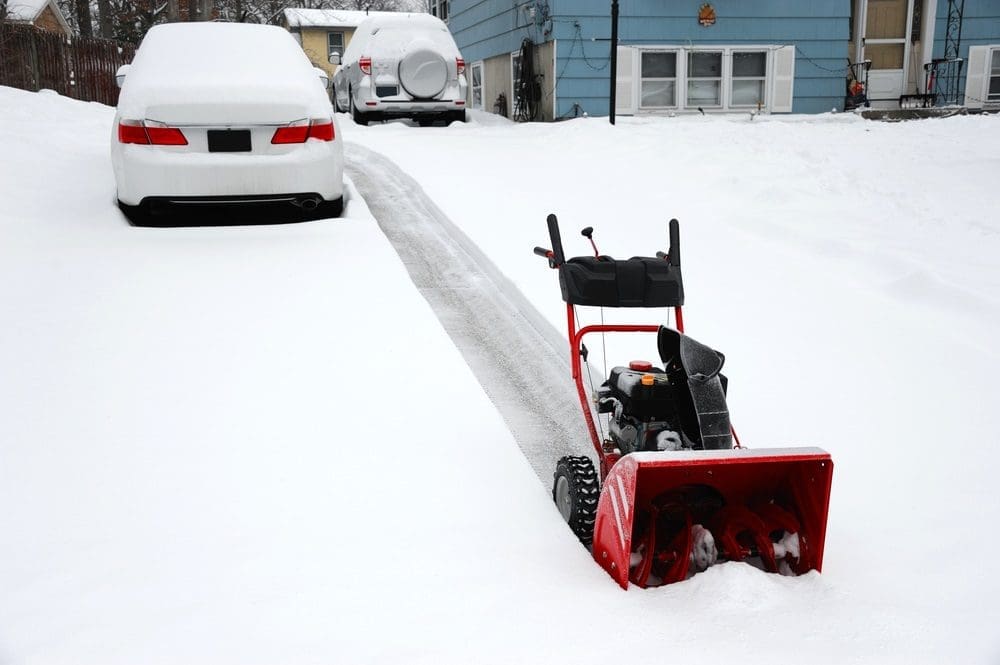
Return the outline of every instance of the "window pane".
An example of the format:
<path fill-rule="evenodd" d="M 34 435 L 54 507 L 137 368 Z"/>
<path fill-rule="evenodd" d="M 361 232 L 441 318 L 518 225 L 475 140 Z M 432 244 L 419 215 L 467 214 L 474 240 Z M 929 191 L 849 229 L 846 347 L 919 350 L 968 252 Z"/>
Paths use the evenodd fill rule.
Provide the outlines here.
<path fill-rule="evenodd" d="M 641 78 L 672 78 L 676 77 L 676 53 L 656 52 L 643 52 L 641 55 Z"/>
<path fill-rule="evenodd" d="M 764 99 L 764 81 L 760 80 L 737 80 L 732 82 L 732 94 L 731 105 L 736 106 L 755 106 L 759 103 L 763 103 Z"/>
<path fill-rule="evenodd" d="M 762 77 L 766 76 L 766 53 L 761 52 L 755 53 L 747 53 L 735 52 L 733 55 L 733 77 Z"/>
<path fill-rule="evenodd" d="M 992 53 L 992 66 L 991 71 L 992 75 L 1000 75 L 1000 50 L 994 50 Z"/>
<path fill-rule="evenodd" d="M 689 54 L 688 72 L 688 76 L 693 77 L 721 77 L 722 54 L 719 52 L 694 52 Z"/>
<path fill-rule="evenodd" d="M 897 70 L 903 68 L 904 52 L 904 44 L 870 44 L 865 46 L 865 57 L 872 61 L 872 69 L 877 70 Z"/>
<path fill-rule="evenodd" d="M 482 81 L 482 66 L 472 66 L 472 84 L 475 86 L 480 86 Z"/>
<path fill-rule="evenodd" d="M 693 106 L 719 106 L 721 102 L 720 99 L 720 82 L 716 81 L 688 81 L 688 105 Z"/>
<path fill-rule="evenodd" d="M 641 107 L 670 107 L 675 106 L 675 81 L 642 81 L 641 86 Z"/>
<path fill-rule="evenodd" d="M 988 101 L 994 101 L 1000 99 L 1000 76 L 995 76 L 990 79 L 988 95 Z"/>

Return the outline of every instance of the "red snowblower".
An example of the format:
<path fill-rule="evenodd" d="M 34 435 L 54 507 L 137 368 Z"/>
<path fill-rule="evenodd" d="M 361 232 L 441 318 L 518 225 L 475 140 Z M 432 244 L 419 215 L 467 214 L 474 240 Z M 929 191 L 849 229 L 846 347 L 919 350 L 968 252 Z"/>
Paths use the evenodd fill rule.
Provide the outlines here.
<path fill-rule="evenodd" d="M 819 448 L 748 449 L 741 446 L 730 423 L 722 354 L 684 334 L 682 307 L 684 302 L 678 220 L 669 221 L 669 251 L 620 261 L 598 253 L 590 226 L 582 231 L 594 250 L 594 255 L 565 259 L 557 218 L 550 214 L 547 220 L 552 249 L 534 248 L 557 272 L 566 309 L 571 371 L 599 465 L 600 481 L 589 456 L 565 456 L 557 462 L 552 496 L 563 517 L 594 558 L 622 586 L 652 587 L 682 581 L 718 562 L 743 561 L 769 572 L 796 575 L 822 567 L 833 465 L 830 455 Z M 641 359 L 613 368 L 606 379 L 589 394 L 583 383 L 588 351 L 582 340 L 589 334 L 655 334 L 660 365 Z M 577 327 L 577 307 L 673 309 L 676 329 L 661 325 L 603 324 Z"/>

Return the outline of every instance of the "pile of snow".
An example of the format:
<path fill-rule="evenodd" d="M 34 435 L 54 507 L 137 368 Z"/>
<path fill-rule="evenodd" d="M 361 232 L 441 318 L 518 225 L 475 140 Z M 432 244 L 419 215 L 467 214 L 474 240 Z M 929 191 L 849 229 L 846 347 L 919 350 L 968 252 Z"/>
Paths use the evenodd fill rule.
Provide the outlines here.
<path fill-rule="evenodd" d="M 717 566 L 687 582 L 661 589 L 620 591 L 574 540 L 498 417 L 353 189 L 344 219 L 274 227 L 158 230 L 130 228 L 115 207 L 107 144 L 113 109 L 0 87 L 0 196 L 0 307 L 7 315 L 0 336 L 0 663 L 437 663 L 733 661 L 768 664 L 786 654 L 807 663 L 993 663 L 1000 654 L 992 613 L 1000 578 L 987 556 L 999 543 L 991 470 L 1000 459 L 990 437 L 1000 423 L 992 404 L 996 332 L 997 190 L 989 187 L 1000 124 L 996 118 L 966 118 L 891 126 L 838 117 L 752 123 L 724 118 L 622 121 L 615 129 L 596 119 L 537 126 L 477 123 L 426 129 L 397 123 L 361 128 L 342 117 L 345 137 L 386 153 L 417 178 L 455 222 L 557 326 L 562 321 L 556 278 L 530 250 L 545 243 L 544 215 L 559 213 L 569 254 L 587 249 L 574 230 L 593 224 L 601 251 L 620 256 L 663 248 L 669 216 L 681 218 L 690 333 L 727 353 L 731 404 L 741 435 L 750 446 L 805 444 L 828 448 L 837 463 L 824 573 L 789 579 L 736 563 Z"/>

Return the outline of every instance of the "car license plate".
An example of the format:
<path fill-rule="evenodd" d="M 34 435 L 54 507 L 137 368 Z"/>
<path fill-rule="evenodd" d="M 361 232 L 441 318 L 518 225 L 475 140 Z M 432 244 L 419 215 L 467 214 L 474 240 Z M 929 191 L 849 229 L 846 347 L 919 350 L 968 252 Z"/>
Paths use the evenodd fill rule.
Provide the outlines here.
<path fill-rule="evenodd" d="M 209 152 L 238 152 L 251 151 L 251 135 L 250 130 L 207 130 Z"/>

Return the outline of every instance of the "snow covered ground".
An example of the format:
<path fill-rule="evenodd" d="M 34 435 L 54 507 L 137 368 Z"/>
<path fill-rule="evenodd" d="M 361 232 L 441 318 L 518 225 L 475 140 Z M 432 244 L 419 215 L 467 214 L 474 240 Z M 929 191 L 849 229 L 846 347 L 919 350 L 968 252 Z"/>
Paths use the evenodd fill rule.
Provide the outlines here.
<path fill-rule="evenodd" d="M 995 496 L 998 355 L 993 342 L 1000 328 L 998 117 L 971 117 L 888 125 L 846 117 L 621 119 L 616 128 L 599 119 L 522 127 L 475 116 L 469 125 L 417 129 L 399 123 L 362 128 L 342 117 L 345 138 L 385 154 L 416 178 L 447 215 L 557 327 L 563 319 L 556 278 L 529 249 L 545 242 L 545 214 L 560 215 L 568 254 L 587 250 L 576 229 L 593 224 L 602 252 L 622 257 L 664 248 L 667 218 L 681 219 L 689 333 L 726 353 L 733 420 L 749 446 L 818 445 L 832 452 L 836 466 L 824 572 L 790 580 L 731 563 L 669 588 L 621 592 L 576 543 L 489 402 L 356 194 L 341 220 L 273 227 L 157 230 L 129 228 L 114 206 L 108 150 L 112 109 L 0 87 L 0 311 L 0 664 L 25 663 L 615 662 L 998 663 L 1000 574 L 990 556 L 999 544 L 1000 501 Z"/>

